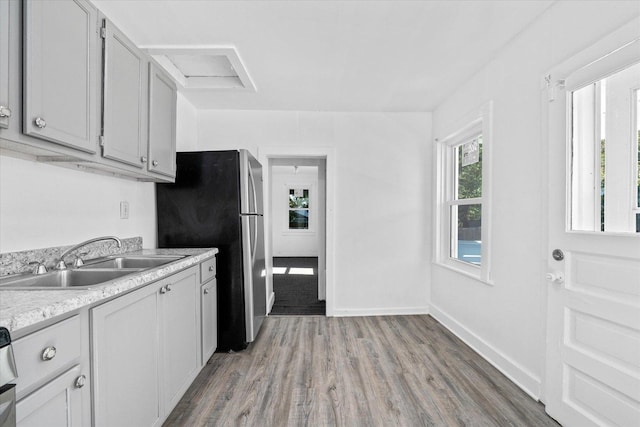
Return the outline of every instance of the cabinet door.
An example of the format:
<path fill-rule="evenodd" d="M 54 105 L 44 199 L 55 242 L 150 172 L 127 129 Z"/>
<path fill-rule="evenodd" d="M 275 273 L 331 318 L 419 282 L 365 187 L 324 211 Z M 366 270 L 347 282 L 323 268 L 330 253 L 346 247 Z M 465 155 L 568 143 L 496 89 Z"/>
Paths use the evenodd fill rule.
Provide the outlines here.
<path fill-rule="evenodd" d="M 215 351 L 217 344 L 217 290 L 216 281 L 215 279 L 201 286 L 201 316 L 202 320 L 201 324 L 202 342 L 202 365 L 204 365 Z"/>
<path fill-rule="evenodd" d="M 92 153 L 97 150 L 97 118 L 96 103 L 98 90 L 97 79 L 97 11 L 87 0 L 65 0 L 63 1 L 24 1 L 24 20 L 24 104 L 23 127 L 26 134 Z"/>
<path fill-rule="evenodd" d="M 94 414 L 96 426 L 151 426 L 160 422 L 162 417 L 159 406 L 159 344 L 157 331 L 159 294 L 159 285 L 152 285 L 118 298 L 92 309 L 92 346 Z"/>
<path fill-rule="evenodd" d="M 167 279 L 165 287 L 166 291 L 162 298 L 161 332 L 162 346 L 161 356 L 163 357 L 162 369 L 164 389 L 164 407 L 167 414 L 172 410 L 198 373 L 200 355 L 198 350 L 199 320 L 198 287 L 196 269 L 191 269 Z"/>
<path fill-rule="evenodd" d="M 9 0 L 0 0 L 0 128 L 8 128 L 9 122 L 9 118 L 12 112 L 12 106 L 9 101 L 9 38 L 10 34 L 9 5 Z"/>
<path fill-rule="evenodd" d="M 16 419 L 18 427 L 65 426 L 79 426 L 87 424 L 88 417 L 83 417 L 83 393 L 88 394 L 88 388 L 84 388 L 83 383 L 79 378 L 84 375 L 85 379 L 89 374 L 81 369 L 79 364 L 18 402 L 16 406 Z"/>
<path fill-rule="evenodd" d="M 147 74 L 146 70 L 147 62 L 145 55 L 116 28 L 108 21 L 104 19 L 104 61 L 103 94 L 104 98 L 103 111 L 103 156 L 142 168 L 146 162 L 147 130 L 146 122 L 147 112 Z"/>
<path fill-rule="evenodd" d="M 149 171 L 173 177 L 175 176 L 176 166 L 175 154 L 176 148 L 176 88 L 172 80 L 162 71 L 150 62 L 149 76 Z"/>

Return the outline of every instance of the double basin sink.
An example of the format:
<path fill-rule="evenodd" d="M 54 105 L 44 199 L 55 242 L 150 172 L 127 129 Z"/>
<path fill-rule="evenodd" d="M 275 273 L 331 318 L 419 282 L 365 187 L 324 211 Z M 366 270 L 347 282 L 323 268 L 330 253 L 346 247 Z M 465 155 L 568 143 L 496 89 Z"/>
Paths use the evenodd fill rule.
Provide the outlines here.
<path fill-rule="evenodd" d="M 141 255 L 124 255 L 120 254 L 88 261 L 84 265 L 77 268 L 51 271 L 43 274 L 23 274 L 5 277 L 0 279 L 0 289 L 40 290 L 45 289 L 87 289 L 124 276 L 164 265 L 183 258 L 185 256 Z"/>

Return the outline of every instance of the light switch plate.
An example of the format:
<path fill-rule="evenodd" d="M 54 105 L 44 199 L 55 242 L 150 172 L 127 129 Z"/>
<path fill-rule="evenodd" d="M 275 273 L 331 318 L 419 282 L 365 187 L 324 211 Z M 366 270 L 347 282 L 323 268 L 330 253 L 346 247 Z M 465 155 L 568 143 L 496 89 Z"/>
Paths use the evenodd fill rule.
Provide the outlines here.
<path fill-rule="evenodd" d="M 126 201 L 121 201 L 120 204 L 120 218 L 123 219 L 128 219 L 129 217 L 129 203 Z"/>

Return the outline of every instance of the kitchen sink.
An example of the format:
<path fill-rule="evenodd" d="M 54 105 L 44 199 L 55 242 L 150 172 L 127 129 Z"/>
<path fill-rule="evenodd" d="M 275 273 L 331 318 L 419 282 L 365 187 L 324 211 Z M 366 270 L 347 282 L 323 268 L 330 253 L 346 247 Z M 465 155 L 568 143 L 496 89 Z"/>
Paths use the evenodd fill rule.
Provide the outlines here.
<path fill-rule="evenodd" d="M 142 268 L 130 268 L 128 269 L 93 269 L 81 270 L 77 269 L 54 271 L 38 275 L 25 275 L 3 278 L 0 281 L 0 289 L 75 289 L 86 288 L 100 284 L 130 274 L 135 273 L 142 270 Z"/>
<path fill-rule="evenodd" d="M 83 270 L 108 268 L 115 269 L 137 268 L 144 269 L 157 267 L 185 257 L 183 256 L 168 256 L 156 255 L 152 256 L 134 255 L 129 256 L 115 256 L 87 261 L 85 265 L 84 265 L 79 268 Z"/>

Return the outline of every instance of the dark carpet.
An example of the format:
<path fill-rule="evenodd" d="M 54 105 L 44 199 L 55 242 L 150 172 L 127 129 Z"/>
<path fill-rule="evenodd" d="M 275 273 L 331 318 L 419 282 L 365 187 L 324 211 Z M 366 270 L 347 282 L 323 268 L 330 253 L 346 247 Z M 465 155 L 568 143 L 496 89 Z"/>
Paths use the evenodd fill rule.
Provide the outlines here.
<path fill-rule="evenodd" d="M 275 315 L 326 315 L 326 306 L 325 301 L 319 301 L 317 297 L 318 275 L 318 257 L 273 257 L 273 264 L 274 269 L 273 280 L 273 285 L 275 296 L 275 300 L 274 305 L 270 314 Z M 296 272 L 295 270 L 291 271 L 291 268 L 312 269 L 313 274 L 309 275 L 305 274 L 291 274 Z M 282 274 L 277 273 L 278 268 L 286 268 Z M 310 272 L 311 270 L 304 270 Z"/>

